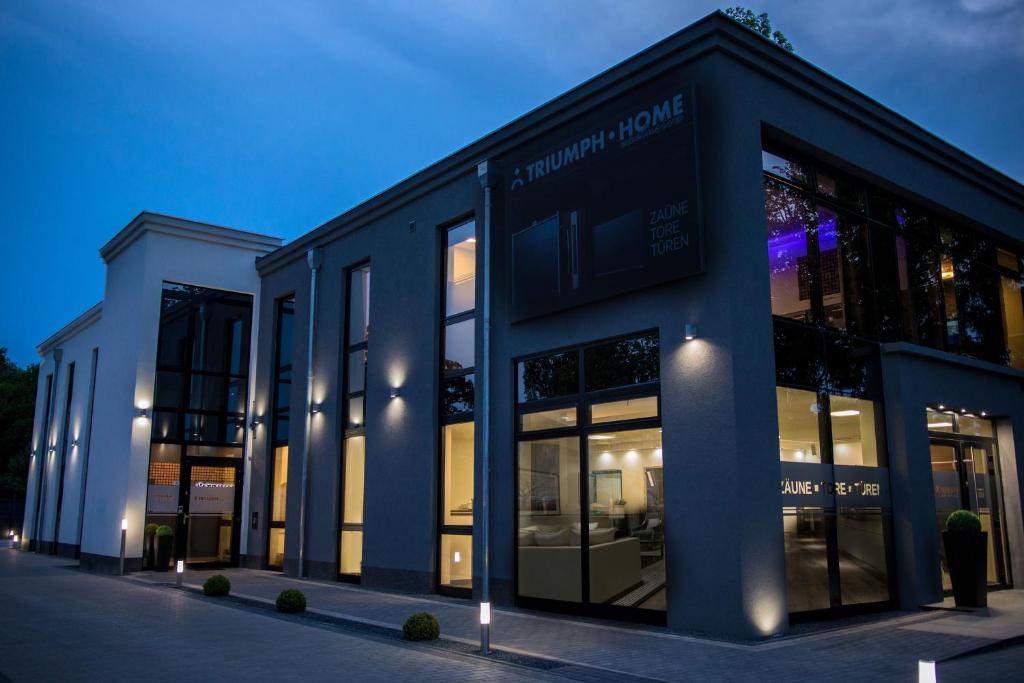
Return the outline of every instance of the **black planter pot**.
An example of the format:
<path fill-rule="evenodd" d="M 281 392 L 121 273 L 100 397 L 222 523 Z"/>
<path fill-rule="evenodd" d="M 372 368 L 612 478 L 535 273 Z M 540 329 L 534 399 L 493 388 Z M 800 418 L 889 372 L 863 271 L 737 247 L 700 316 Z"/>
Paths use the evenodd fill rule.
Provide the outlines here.
<path fill-rule="evenodd" d="M 987 532 L 971 533 L 943 531 L 942 536 L 956 607 L 985 607 L 987 603 Z"/>
<path fill-rule="evenodd" d="M 156 559 L 156 538 L 154 534 L 147 534 L 144 538 L 143 556 L 144 560 L 144 568 L 151 569 L 155 567 Z"/>
<path fill-rule="evenodd" d="M 165 536 L 156 536 L 156 564 L 155 569 L 158 571 L 168 571 L 171 560 L 171 556 L 173 551 L 173 536 L 169 535 Z"/>

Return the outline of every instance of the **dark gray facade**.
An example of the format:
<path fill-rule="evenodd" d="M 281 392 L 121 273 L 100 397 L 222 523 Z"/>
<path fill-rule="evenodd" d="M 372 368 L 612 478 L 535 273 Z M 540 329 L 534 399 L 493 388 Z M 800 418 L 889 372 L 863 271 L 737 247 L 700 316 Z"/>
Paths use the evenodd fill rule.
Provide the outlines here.
<path fill-rule="evenodd" d="M 492 592 L 499 605 L 516 601 L 516 533 L 515 358 L 646 330 L 658 330 L 660 345 L 668 627 L 675 629 L 748 637 L 779 633 L 788 626 L 773 343 L 761 154 L 766 139 L 798 150 L 979 229 L 1024 243 L 1024 188 L 813 67 L 716 13 L 423 171 L 258 261 L 261 276 L 254 415 L 269 412 L 275 331 L 275 300 L 294 294 L 296 316 L 284 572 L 328 579 L 338 575 L 346 268 L 369 260 L 373 272 L 366 395 L 366 447 L 362 584 L 428 593 L 437 589 L 441 290 L 443 229 L 469 217 L 483 223 L 484 205 L 477 164 L 502 159 L 545 132 L 570 123 L 658 76 L 695 86 L 705 272 L 520 322 L 511 322 L 509 262 L 502 208 L 504 184 L 496 188 L 490 280 L 493 291 L 490 511 Z M 905 610 L 942 598 L 925 406 L 940 403 L 983 408 L 997 420 L 1006 526 L 1013 575 L 1024 575 L 1019 473 L 1024 465 L 1024 372 L 910 344 L 881 345 L 892 511 L 895 602 Z M 305 569 L 298 568 L 301 465 L 310 306 L 310 270 L 305 256 L 310 248 L 322 249 L 313 356 L 313 401 L 321 407 L 310 419 Z M 264 567 L 267 544 L 269 424 L 253 430 L 246 566 Z M 480 576 L 479 515 L 474 520 L 474 576 Z M 480 360 L 483 318 L 477 314 L 476 357 Z M 684 341 L 684 325 L 698 325 L 698 339 Z M 482 308 L 482 286 L 477 280 L 477 311 Z M 483 480 L 478 457 L 475 486 Z M 478 419 L 476 453 L 482 448 Z"/>

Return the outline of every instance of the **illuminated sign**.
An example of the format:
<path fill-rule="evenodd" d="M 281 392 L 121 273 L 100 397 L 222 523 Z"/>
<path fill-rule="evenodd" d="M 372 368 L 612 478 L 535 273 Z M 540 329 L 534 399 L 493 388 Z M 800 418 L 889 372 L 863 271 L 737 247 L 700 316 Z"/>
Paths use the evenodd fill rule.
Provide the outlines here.
<path fill-rule="evenodd" d="M 704 267 L 697 152 L 694 87 L 668 75 L 655 80 L 538 138 L 499 163 L 504 172 L 504 193 L 506 248 L 510 261 L 511 317 L 516 321 L 568 308 L 701 272 Z"/>

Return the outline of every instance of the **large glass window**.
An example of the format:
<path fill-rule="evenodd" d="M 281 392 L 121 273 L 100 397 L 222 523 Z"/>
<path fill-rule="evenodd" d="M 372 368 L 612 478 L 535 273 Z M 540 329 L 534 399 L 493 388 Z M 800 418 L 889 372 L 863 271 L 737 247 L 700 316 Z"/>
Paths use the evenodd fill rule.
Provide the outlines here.
<path fill-rule="evenodd" d="M 248 295 L 174 283 L 163 283 L 152 418 L 147 524 L 167 525 L 174 529 L 174 557 L 190 563 L 232 564 L 237 558 L 240 499 L 234 480 L 245 442 L 252 298 Z M 202 489 L 203 495 L 192 495 L 191 488 Z"/>
<path fill-rule="evenodd" d="M 288 470 L 288 449 L 290 434 L 291 385 L 293 372 L 292 359 L 295 301 L 294 297 L 288 297 L 277 301 L 273 395 L 271 418 L 272 459 L 269 472 L 269 498 L 267 567 L 280 569 L 284 567 Z"/>
<path fill-rule="evenodd" d="M 442 355 L 440 366 L 442 411 L 441 428 L 440 532 L 438 540 L 438 582 L 442 589 L 453 590 L 465 595 L 472 587 L 472 530 L 474 518 L 474 377 L 476 338 L 475 302 L 476 298 L 476 241 L 475 222 L 469 221 L 447 229 L 444 233 L 443 246 L 445 299 L 441 317 Z"/>
<path fill-rule="evenodd" d="M 519 598 L 578 604 L 588 612 L 613 616 L 629 616 L 655 622 L 663 620 L 666 601 L 664 484 L 658 391 L 660 372 L 658 335 L 643 334 L 519 361 L 517 367 L 519 401 L 517 587 Z"/>
<path fill-rule="evenodd" d="M 341 579 L 356 582 L 361 575 L 363 531 L 363 513 L 366 449 L 365 435 L 368 346 L 370 323 L 370 302 L 371 272 L 369 263 L 348 269 L 346 274 L 348 298 L 347 313 L 348 321 L 343 360 L 346 377 L 342 405 L 345 429 L 342 448 L 341 499 L 341 517 L 339 524 L 338 574 Z"/>
<path fill-rule="evenodd" d="M 792 323 L 776 321 L 776 354 L 779 451 L 782 479 L 784 541 L 789 611 L 798 614 L 859 604 L 886 603 L 890 600 L 889 575 L 890 518 L 888 483 L 878 384 L 877 350 L 871 344 L 859 344 L 840 334 L 822 333 Z M 805 354 L 797 353 L 801 339 Z"/>
<path fill-rule="evenodd" d="M 937 217 L 885 191 L 812 160 L 779 150 L 763 151 L 767 241 L 772 311 L 776 316 L 877 340 L 903 340 L 1016 367 L 1024 367 L 1024 313 L 1020 293 L 1020 255 L 1008 245 L 997 246 L 987 236 Z"/>

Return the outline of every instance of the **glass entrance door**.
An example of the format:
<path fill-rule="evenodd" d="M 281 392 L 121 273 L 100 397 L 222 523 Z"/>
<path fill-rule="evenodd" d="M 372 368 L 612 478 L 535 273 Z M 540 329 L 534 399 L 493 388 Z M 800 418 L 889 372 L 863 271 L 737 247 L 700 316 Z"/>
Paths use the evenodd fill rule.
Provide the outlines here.
<path fill-rule="evenodd" d="M 183 556 L 188 565 L 233 565 L 237 563 L 240 509 L 241 471 L 240 463 L 213 459 L 187 459 L 185 466 L 185 475 L 188 486 L 181 489 L 182 503 L 180 509 L 179 529 L 184 529 L 185 533 L 180 535 L 184 543 L 184 548 L 179 548 L 178 558 Z"/>
<path fill-rule="evenodd" d="M 936 504 L 936 521 L 939 532 L 944 531 L 946 518 L 956 509 L 967 509 L 977 513 L 981 520 L 982 528 L 988 535 L 988 583 L 992 586 L 1002 586 L 1008 583 L 1002 542 L 1003 532 L 999 513 L 998 494 L 993 445 L 985 441 L 932 438 L 930 446 L 934 492 Z M 940 542 L 940 556 L 943 590 L 951 590 L 944 546 Z"/>

